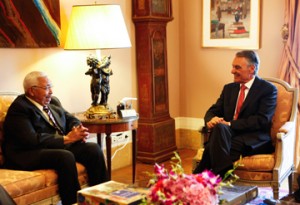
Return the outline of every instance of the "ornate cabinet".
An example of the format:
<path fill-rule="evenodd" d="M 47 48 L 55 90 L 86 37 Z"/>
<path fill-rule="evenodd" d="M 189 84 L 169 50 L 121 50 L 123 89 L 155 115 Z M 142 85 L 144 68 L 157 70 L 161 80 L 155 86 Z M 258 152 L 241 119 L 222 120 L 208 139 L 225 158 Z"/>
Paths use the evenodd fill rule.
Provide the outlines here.
<path fill-rule="evenodd" d="M 170 117 L 169 110 L 168 83 L 168 76 L 166 34 L 166 24 L 173 19 L 172 14 L 172 9 L 171 0 L 133 0 L 133 21 L 135 25 L 136 43 L 136 48 L 138 87 L 139 122 L 137 159 L 143 162 L 150 163 L 160 162 L 168 159 L 173 156 L 173 152 L 177 149 L 175 139 L 175 123 L 174 119 Z"/>

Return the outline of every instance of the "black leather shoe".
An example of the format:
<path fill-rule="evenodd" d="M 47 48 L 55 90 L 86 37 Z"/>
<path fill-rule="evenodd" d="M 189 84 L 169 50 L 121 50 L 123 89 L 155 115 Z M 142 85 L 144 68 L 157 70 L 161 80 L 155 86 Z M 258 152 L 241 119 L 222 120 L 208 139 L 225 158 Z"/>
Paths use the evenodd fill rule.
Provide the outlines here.
<path fill-rule="evenodd" d="M 266 199 L 262 201 L 264 202 L 264 203 L 268 205 L 276 205 L 277 201 L 276 203 L 276 200 L 272 199 Z"/>
<path fill-rule="evenodd" d="M 296 202 L 299 203 L 300 203 L 300 189 L 299 189 L 293 193 L 293 195 L 295 199 Z"/>

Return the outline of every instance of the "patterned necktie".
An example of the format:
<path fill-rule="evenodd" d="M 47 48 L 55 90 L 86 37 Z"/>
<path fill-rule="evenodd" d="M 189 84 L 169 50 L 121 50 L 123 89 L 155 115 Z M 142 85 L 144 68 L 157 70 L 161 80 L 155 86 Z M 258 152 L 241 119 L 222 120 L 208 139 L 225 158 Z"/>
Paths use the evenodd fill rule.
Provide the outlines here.
<path fill-rule="evenodd" d="M 236 120 L 237 119 L 240 112 L 240 110 L 244 101 L 245 95 L 245 91 L 247 87 L 243 84 L 242 84 L 240 88 L 240 92 L 237 103 L 236 111 L 234 116 L 234 120 Z"/>
<path fill-rule="evenodd" d="M 56 122 L 55 119 L 52 114 L 49 108 L 47 107 L 49 106 L 44 106 L 43 109 L 47 114 L 51 123 L 55 128 L 58 132 L 59 134 L 63 135 L 63 132 Z"/>

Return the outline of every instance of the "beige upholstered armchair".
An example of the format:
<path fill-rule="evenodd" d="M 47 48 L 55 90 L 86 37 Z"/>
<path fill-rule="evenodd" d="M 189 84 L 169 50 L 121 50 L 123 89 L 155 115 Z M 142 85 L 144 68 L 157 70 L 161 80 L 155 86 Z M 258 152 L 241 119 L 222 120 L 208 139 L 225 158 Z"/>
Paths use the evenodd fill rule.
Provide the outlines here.
<path fill-rule="evenodd" d="M 289 86 L 289 84 L 281 80 L 273 78 L 266 78 L 264 79 L 272 83 L 277 87 L 278 91 L 277 104 L 274 117 L 273 116 L 272 122 L 271 135 L 273 144 L 275 148 L 275 152 L 271 154 L 261 154 L 244 157 L 241 163 L 245 166 L 240 166 L 235 170 L 235 174 L 239 176 L 240 178 L 237 183 L 241 184 L 263 186 L 271 186 L 273 190 L 273 195 L 274 199 L 279 199 L 279 188 L 282 182 L 288 177 L 289 188 L 290 194 L 292 191 L 292 175 L 294 168 L 294 152 L 295 148 L 296 124 L 298 90 Z M 194 159 L 194 165 L 196 161 L 201 159 L 201 151 L 200 149 Z"/>
<path fill-rule="evenodd" d="M 271 186 L 273 190 L 273 195 L 274 199 L 279 199 L 279 188 L 282 182 L 288 177 L 289 188 L 290 194 L 292 191 L 292 175 L 294 168 L 294 155 L 296 131 L 296 125 L 298 90 L 289 86 L 289 84 L 281 80 L 273 78 L 264 78 L 275 85 L 278 89 L 277 104 L 274 116 L 272 120 L 271 137 L 276 151 L 272 154 L 262 154 L 245 157 L 241 160 L 244 166 L 238 167 L 235 172 L 240 178 L 239 183 L 263 186 Z"/>

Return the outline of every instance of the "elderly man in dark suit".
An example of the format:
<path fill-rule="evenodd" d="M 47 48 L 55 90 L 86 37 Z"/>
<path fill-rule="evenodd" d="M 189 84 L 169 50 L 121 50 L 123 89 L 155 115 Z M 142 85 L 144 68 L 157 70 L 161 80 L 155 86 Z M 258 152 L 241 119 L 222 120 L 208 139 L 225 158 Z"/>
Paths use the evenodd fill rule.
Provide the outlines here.
<path fill-rule="evenodd" d="M 76 162 L 83 164 L 87 170 L 89 181 L 89 185 L 95 185 L 107 181 L 107 172 L 103 153 L 100 146 L 96 143 L 86 142 L 88 135 L 88 129 L 83 126 L 78 119 L 73 116 L 64 109 L 57 98 L 52 96 L 52 87 L 51 82 L 45 74 L 41 72 L 34 71 L 28 74 L 25 78 L 23 84 L 25 93 L 17 97 L 10 107 L 6 116 L 4 123 L 4 152 L 6 159 L 6 165 L 8 168 L 24 170 L 47 169 L 55 169 L 58 175 L 59 192 L 63 205 L 67 205 L 76 203 L 76 195 L 78 190 L 80 190 L 76 166 Z"/>
<path fill-rule="evenodd" d="M 237 53 L 232 63 L 232 68 L 231 72 L 234 77 L 234 82 L 225 85 L 219 99 L 209 108 L 204 117 L 206 128 L 211 131 L 209 139 L 205 145 L 205 149 L 201 161 L 194 171 L 194 173 L 199 173 L 206 169 L 211 169 L 215 174 L 219 174 L 222 177 L 233 166 L 233 162 L 244 156 L 261 153 L 268 153 L 273 151 L 270 134 L 271 121 L 275 111 L 277 95 L 277 88 L 270 83 L 258 77 L 257 74 L 259 67 L 259 59 L 256 53 L 252 51 L 245 50 Z"/>

